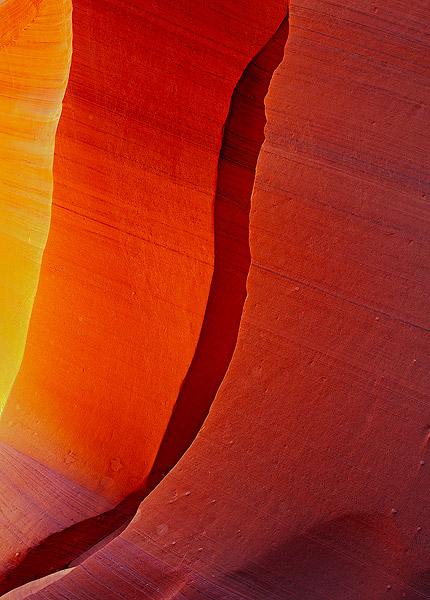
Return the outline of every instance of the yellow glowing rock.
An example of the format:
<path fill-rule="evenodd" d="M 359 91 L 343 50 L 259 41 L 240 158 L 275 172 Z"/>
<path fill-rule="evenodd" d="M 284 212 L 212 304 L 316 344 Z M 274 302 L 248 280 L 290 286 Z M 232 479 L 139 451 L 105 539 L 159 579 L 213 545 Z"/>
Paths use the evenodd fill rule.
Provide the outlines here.
<path fill-rule="evenodd" d="M 71 54 L 71 5 L 69 1 L 58 2 L 53 0 L 0 0 L 0 414 L 4 406 L 21 362 L 43 254 L 49 228 L 53 181 L 52 174 L 55 135 L 69 71 Z"/>

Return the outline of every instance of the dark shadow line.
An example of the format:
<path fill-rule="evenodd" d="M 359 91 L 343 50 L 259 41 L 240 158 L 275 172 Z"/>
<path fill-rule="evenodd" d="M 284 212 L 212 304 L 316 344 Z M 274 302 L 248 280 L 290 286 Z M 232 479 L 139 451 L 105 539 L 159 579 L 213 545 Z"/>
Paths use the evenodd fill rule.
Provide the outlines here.
<path fill-rule="evenodd" d="M 217 185 L 214 208 L 214 235 L 215 253 L 214 270 L 205 314 L 195 354 L 183 383 L 169 423 L 147 481 L 146 493 L 150 492 L 174 466 L 193 442 L 208 414 L 209 410 L 230 363 L 236 343 L 244 304 L 247 295 L 246 283 L 250 265 L 249 230 L 249 214 L 257 161 L 264 139 L 264 129 L 266 122 L 264 101 L 274 72 L 282 60 L 289 30 L 287 14 L 277 31 L 247 66 L 233 92 L 229 112 L 225 123 L 221 150 L 219 155 Z"/>

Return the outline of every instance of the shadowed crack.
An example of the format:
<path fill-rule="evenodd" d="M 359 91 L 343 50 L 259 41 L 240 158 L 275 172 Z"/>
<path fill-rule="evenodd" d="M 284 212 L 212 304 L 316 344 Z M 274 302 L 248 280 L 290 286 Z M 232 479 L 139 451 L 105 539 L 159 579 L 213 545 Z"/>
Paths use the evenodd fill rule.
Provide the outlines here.
<path fill-rule="evenodd" d="M 116 508 L 98 516 L 83 521 L 50 536 L 28 552 L 19 565 L 12 569 L 0 583 L 0 594 L 68 566 L 78 557 L 103 540 L 109 541 L 113 532 L 119 532 L 130 522 L 140 503 L 175 465 L 194 440 L 206 417 L 230 362 L 236 343 L 246 292 L 246 282 L 250 264 L 249 233 L 249 213 L 257 161 L 264 138 L 264 129 L 266 122 L 264 101 L 274 72 L 282 60 L 288 33 L 288 14 L 276 32 L 248 65 L 234 89 L 228 114 L 224 127 L 222 144 L 218 164 L 217 184 L 214 207 L 214 235 L 215 253 L 214 270 L 203 324 L 194 357 L 183 383 L 168 426 L 146 484 L 119 504 Z"/>
<path fill-rule="evenodd" d="M 246 292 L 246 282 L 250 265 L 249 232 L 249 211 L 257 161 L 264 138 L 264 129 L 266 122 L 264 101 L 274 72 L 282 60 L 288 33 L 288 14 L 274 35 L 247 66 L 234 90 L 228 115 L 224 127 L 224 132 L 218 165 L 218 174 L 214 210 L 214 226 L 215 254 L 214 271 L 201 333 L 194 357 L 182 386 L 171 418 L 147 482 L 147 494 L 151 491 L 178 461 L 194 440 L 208 414 L 211 405 L 229 365 L 236 343 Z"/>

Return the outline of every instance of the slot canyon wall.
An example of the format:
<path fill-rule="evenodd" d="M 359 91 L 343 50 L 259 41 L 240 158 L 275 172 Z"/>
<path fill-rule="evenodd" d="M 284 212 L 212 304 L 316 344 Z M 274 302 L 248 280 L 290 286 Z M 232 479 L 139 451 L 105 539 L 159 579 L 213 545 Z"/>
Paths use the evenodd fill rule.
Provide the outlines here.
<path fill-rule="evenodd" d="M 201 3 L 147 0 L 3 0 L 0 4 L 1 373 L 0 468 L 0 594 L 9 599 L 250 599 L 430 599 L 429 440 L 430 260 L 429 245 L 429 8 L 424 0 L 333 2 L 318 0 Z"/>

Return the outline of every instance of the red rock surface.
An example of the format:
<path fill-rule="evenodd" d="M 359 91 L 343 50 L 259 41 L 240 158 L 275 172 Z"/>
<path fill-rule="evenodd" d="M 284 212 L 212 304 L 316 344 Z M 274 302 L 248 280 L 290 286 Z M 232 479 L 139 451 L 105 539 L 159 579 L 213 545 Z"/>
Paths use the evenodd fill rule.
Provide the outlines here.
<path fill-rule="evenodd" d="M 28 586 L 25 597 L 34 599 L 86 598 L 170 598 L 339 600 L 421 599 L 430 597 L 429 449 L 430 427 L 428 418 L 429 320 L 428 100 L 429 94 L 428 9 L 424 2 L 346 3 L 301 0 L 290 4 L 290 33 L 282 64 L 275 74 L 266 101 L 268 123 L 251 202 L 250 227 L 251 264 L 247 284 L 247 296 L 234 355 L 205 422 L 191 448 L 142 504 L 132 523 L 116 539 L 57 580 L 38 590 Z"/>

